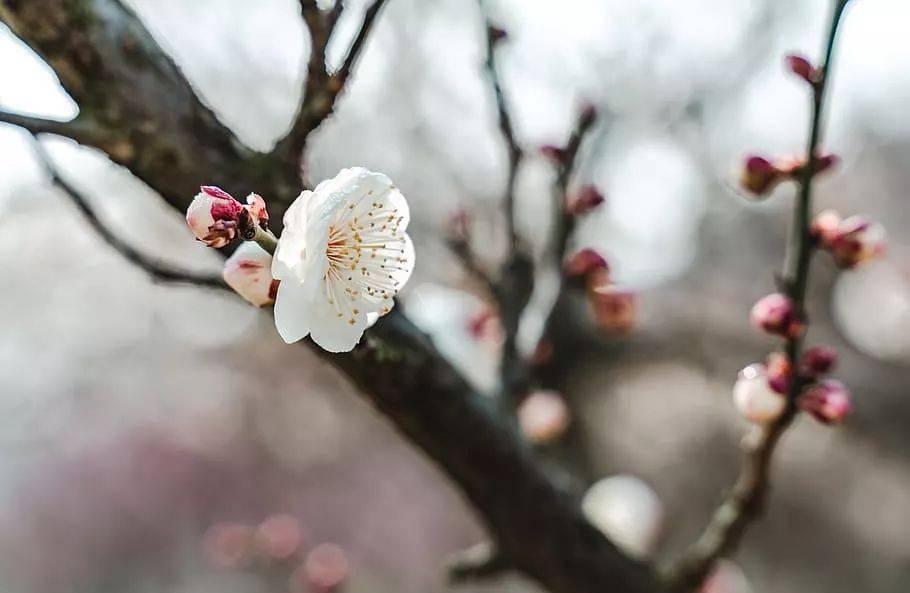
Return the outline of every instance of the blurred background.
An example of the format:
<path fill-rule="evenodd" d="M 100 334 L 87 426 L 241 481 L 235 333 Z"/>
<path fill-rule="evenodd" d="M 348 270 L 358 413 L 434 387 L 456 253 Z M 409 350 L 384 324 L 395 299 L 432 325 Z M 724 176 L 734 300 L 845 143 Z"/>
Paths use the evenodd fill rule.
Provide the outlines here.
<path fill-rule="evenodd" d="M 280 341 L 269 315 L 225 294 L 153 284 L 92 233 L 72 206 L 43 176 L 23 131 L 0 125 L 0 501 L 0 588 L 11 593 L 99 592 L 254 593 L 332 587 L 338 577 L 347 592 L 448 592 L 442 565 L 447 554 L 483 540 L 483 531 L 456 491 L 325 363 Z M 696 536 L 739 467 L 738 442 L 747 428 L 732 406 L 730 390 L 739 368 L 763 358 L 776 342 L 749 329 L 747 318 L 752 302 L 769 291 L 781 262 L 793 190 L 783 185 L 764 203 L 748 202 L 734 187 L 743 154 L 800 154 L 807 131 L 810 101 L 806 86 L 783 69 L 783 54 L 796 51 L 818 59 L 831 2 L 827 0 L 504 0 L 489 4 L 492 19 L 509 33 L 499 51 L 503 83 L 520 142 L 531 154 L 519 176 L 520 230 L 542 251 L 549 224 L 551 168 L 533 149 L 564 142 L 582 101 L 594 103 L 601 116 L 582 157 L 578 181 L 595 184 L 608 196 L 605 207 L 585 221 L 574 242 L 606 253 L 620 284 L 640 295 L 636 328 L 627 337 L 597 335 L 578 353 L 567 386 L 584 450 L 597 477 L 631 473 L 652 487 L 664 510 L 656 554 L 677 552 Z M 853 389 L 857 411 L 844 427 L 832 430 L 803 417 L 786 436 L 777 457 L 770 509 L 749 533 L 737 561 L 753 591 L 773 593 L 906 592 L 910 587 L 910 187 L 910 47 L 905 32 L 910 6 L 905 0 L 856 0 L 844 20 L 835 67 L 824 149 L 842 156 L 842 166 L 819 180 L 816 205 L 882 220 L 890 236 L 888 258 L 844 274 L 820 256 L 812 272 L 810 343 L 834 344 L 842 351 L 838 377 Z M 484 303 L 442 241 L 440 230 L 456 209 L 470 212 L 491 265 L 505 245 L 500 209 L 507 154 L 495 127 L 495 107 L 482 68 L 485 31 L 474 1 L 390 0 L 337 111 L 309 142 L 311 179 L 331 178 L 342 166 L 361 165 L 388 173 L 411 203 L 418 266 L 403 296 L 404 307 L 479 389 L 495 380 L 496 343 L 469 330 Z M 163 47 L 171 52 L 203 98 L 249 147 L 267 149 L 285 132 L 299 98 L 309 41 L 293 0 L 129 0 Z M 98 153 L 59 139 L 44 142 L 69 179 L 89 193 L 107 221 L 142 249 L 198 269 L 218 271 L 219 258 L 191 239 L 180 217 L 139 181 Z M 47 66 L 0 24 L 0 107 L 63 120 L 78 112 Z M 250 530 L 277 550 L 270 561 L 246 559 L 236 543 Z M 533 338 L 553 280 L 544 276 L 522 332 Z M 509 577 L 493 584 L 461 586 L 463 591 L 536 591 L 525 579 Z M 352 0 L 341 33 L 353 33 L 364 8 Z"/>

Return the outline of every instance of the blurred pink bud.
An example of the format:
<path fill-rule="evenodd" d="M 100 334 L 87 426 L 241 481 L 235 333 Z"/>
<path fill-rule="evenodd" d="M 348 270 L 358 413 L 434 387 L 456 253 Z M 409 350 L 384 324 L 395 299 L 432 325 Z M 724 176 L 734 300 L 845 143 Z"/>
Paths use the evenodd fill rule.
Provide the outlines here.
<path fill-rule="evenodd" d="M 596 324 L 601 328 L 608 331 L 618 333 L 628 333 L 635 327 L 637 320 L 637 299 L 635 293 L 619 289 L 609 284 L 602 284 L 589 288 L 588 293 L 588 299 L 594 315 Z"/>
<path fill-rule="evenodd" d="M 567 206 L 567 212 L 572 215 L 577 216 L 586 214 L 604 203 L 605 199 L 602 193 L 593 185 L 586 185 L 579 190 L 574 196 L 569 199 Z"/>
<path fill-rule="evenodd" d="M 335 544 L 323 543 L 312 549 L 307 556 L 304 563 L 291 575 L 291 591 L 305 591 L 313 589 L 319 592 L 327 592 L 339 587 L 349 576 L 349 562 L 343 549 Z"/>
<path fill-rule="evenodd" d="M 881 224 L 860 216 L 852 216 L 842 221 L 838 226 L 837 230 L 827 245 L 839 267 L 846 269 L 852 268 L 870 260 L 880 257 L 884 254 L 886 246 L 886 233 L 884 228 Z"/>
<path fill-rule="evenodd" d="M 277 293 L 278 281 L 273 279 L 271 271 L 272 257 L 256 243 L 251 241 L 242 243 L 225 263 L 222 274 L 226 283 L 244 299 L 256 306 L 260 307 L 273 303 Z"/>
<path fill-rule="evenodd" d="M 497 42 L 505 40 L 508 36 L 507 32 L 503 29 L 495 26 L 488 26 L 487 31 L 489 37 L 493 42 Z"/>
<path fill-rule="evenodd" d="M 570 412 L 562 395 L 555 391 L 539 390 L 528 395 L 522 402 L 517 411 L 518 420 L 523 435 L 531 442 L 537 444 L 544 444 L 552 442 L 561 437 L 567 429 L 570 423 Z"/>
<path fill-rule="evenodd" d="M 211 247 L 218 248 L 223 247 L 232 241 L 237 235 L 237 226 L 240 215 L 243 208 L 242 204 L 221 189 L 214 186 L 202 186 L 200 193 L 196 195 L 187 210 L 186 219 L 188 225 L 198 240 Z"/>
<path fill-rule="evenodd" d="M 705 580 L 698 591 L 698 593 L 752 593 L 753 590 L 747 578 L 737 564 L 725 559 L 721 559 L 716 563 L 714 568 Z"/>
<path fill-rule="evenodd" d="M 747 191 L 756 196 L 763 196 L 769 193 L 781 181 L 786 177 L 787 173 L 779 168 L 769 160 L 763 157 L 753 155 L 746 158 L 740 180 L 741 186 Z"/>
<path fill-rule="evenodd" d="M 734 404 L 741 415 L 750 422 L 758 424 L 765 424 L 775 421 L 784 411 L 786 407 L 786 398 L 771 388 L 768 378 L 767 368 L 763 365 L 757 363 L 748 366 L 741 370 L 733 389 Z"/>
<path fill-rule="evenodd" d="M 776 392 L 780 394 L 787 394 L 789 390 L 792 376 L 792 366 L 786 355 L 780 352 L 773 352 L 768 357 L 766 363 L 766 370 L 769 387 Z"/>
<path fill-rule="evenodd" d="M 598 270 L 605 270 L 609 271 L 609 266 L 605 258 L 592 248 L 584 248 L 571 255 L 566 261 L 564 265 L 564 273 L 571 278 L 584 278 Z"/>
<path fill-rule="evenodd" d="M 796 317 L 795 308 L 790 298 L 780 293 L 772 293 L 757 301 L 750 312 L 750 321 L 755 328 L 771 334 L 789 337 L 796 337 L 802 332 L 803 326 Z"/>
<path fill-rule="evenodd" d="M 834 210 L 829 209 L 821 212 L 814 218 L 810 226 L 810 233 L 818 245 L 823 247 L 828 248 L 836 237 L 838 232 L 838 228 L 842 220 L 840 215 Z"/>
<path fill-rule="evenodd" d="M 792 54 L 785 57 L 787 66 L 789 70 L 813 86 L 819 83 L 821 79 L 821 73 L 819 69 L 815 68 L 807 58 L 796 54 Z"/>
<path fill-rule="evenodd" d="M 809 349 L 804 353 L 800 362 L 800 374 L 805 377 L 815 379 L 832 371 L 836 365 L 838 357 L 837 349 L 829 346 L 816 346 Z"/>
<path fill-rule="evenodd" d="M 826 154 L 815 157 L 815 174 L 819 174 L 835 167 L 840 163 L 840 157 L 833 154 Z"/>
<path fill-rule="evenodd" d="M 567 154 L 564 148 L 551 145 L 545 145 L 540 148 L 541 155 L 556 164 L 561 164 L 565 163 Z"/>
<path fill-rule="evenodd" d="M 252 553 L 253 529 L 246 525 L 229 523 L 216 523 L 207 530 L 203 537 L 203 551 L 208 561 L 216 567 L 233 570 L 245 568 L 252 560 Z"/>
<path fill-rule="evenodd" d="M 282 514 L 276 514 L 268 517 L 257 526 L 254 536 L 254 545 L 260 556 L 279 560 L 289 559 L 302 545 L 302 535 L 299 521 L 293 516 Z"/>
<path fill-rule="evenodd" d="M 849 391 L 841 382 L 834 380 L 825 380 L 809 387 L 797 398 L 797 404 L 800 409 L 810 414 L 822 423 L 829 424 L 840 424 L 852 410 L 852 399 Z"/>

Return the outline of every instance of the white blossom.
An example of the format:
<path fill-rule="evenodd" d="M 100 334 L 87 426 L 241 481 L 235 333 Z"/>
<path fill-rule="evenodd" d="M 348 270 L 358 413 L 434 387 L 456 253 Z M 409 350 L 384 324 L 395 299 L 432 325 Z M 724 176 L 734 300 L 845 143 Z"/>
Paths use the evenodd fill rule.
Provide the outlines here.
<path fill-rule="evenodd" d="M 753 423 L 762 424 L 773 422 L 783 413 L 786 407 L 786 398 L 772 389 L 769 383 L 766 366 L 759 364 L 753 364 L 742 369 L 734 386 L 733 391 L 734 404 L 741 415 L 747 420 Z"/>
<path fill-rule="evenodd" d="M 228 285 L 243 298 L 255 306 L 263 306 L 273 303 L 275 295 L 271 271 L 272 259 L 271 255 L 254 242 L 250 241 L 242 243 L 225 263 L 223 271 L 223 278 Z"/>
<path fill-rule="evenodd" d="M 310 335 L 315 343 L 330 352 L 349 351 L 358 343 L 364 331 L 375 318 L 389 312 L 394 304 L 393 298 L 408 280 L 413 269 L 415 258 L 412 242 L 405 232 L 409 221 L 409 209 L 404 197 L 387 176 L 357 167 L 342 170 L 335 178 L 320 183 L 315 190 L 302 192 L 285 213 L 284 226 L 272 264 L 272 275 L 280 281 L 275 307 L 276 326 L 284 341 L 291 343 Z"/>

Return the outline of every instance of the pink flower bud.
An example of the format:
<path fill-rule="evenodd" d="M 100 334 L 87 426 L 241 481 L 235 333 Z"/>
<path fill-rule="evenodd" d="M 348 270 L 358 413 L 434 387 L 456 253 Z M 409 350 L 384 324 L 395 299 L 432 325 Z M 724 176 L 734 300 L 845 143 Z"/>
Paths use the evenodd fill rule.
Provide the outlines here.
<path fill-rule="evenodd" d="M 564 264 L 564 273 L 571 278 L 582 278 L 586 277 L 597 270 L 605 270 L 609 271 L 609 266 L 606 260 L 596 251 L 590 248 L 584 248 L 571 255 Z"/>
<path fill-rule="evenodd" d="M 593 185 L 586 185 L 579 190 L 573 197 L 569 199 L 567 206 L 567 212 L 572 215 L 577 216 L 583 215 L 588 213 L 597 207 L 604 203 L 605 199 L 602 193 Z"/>
<path fill-rule="evenodd" d="M 842 220 L 840 215 L 835 210 L 827 209 L 815 216 L 810 226 L 810 234 L 819 246 L 828 248 L 837 236 L 839 227 Z"/>
<path fill-rule="evenodd" d="M 758 424 L 765 424 L 770 423 L 779 418 L 786 408 L 786 398 L 771 388 L 768 378 L 767 369 L 763 364 L 753 364 L 741 370 L 733 389 L 734 404 L 741 415 L 750 422 Z"/>
<path fill-rule="evenodd" d="M 272 257 L 255 242 L 243 242 L 225 263 L 222 275 L 226 283 L 243 298 L 252 304 L 260 307 L 273 303 L 277 293 L 278 281 L 273 279 L 271 271 Z"/>
<path fill-rule="evenodd" d="M 792 366 L 786 355 L 780 352 L 773 352 L 768 357 L 766 363 L 766 371 L 768 380 L 768 384 L 771 389 L 780 394 L 787 394 L 789 390 L 792 376 Z"/>
<path fill-rule="evenodd" d="M 810 414 L 822 423 L 829 424 L 840 424 L 852 410 L 852 402 L 850 393 L 841 382 L 834 380 L 825 380 L 809 387 L 797 398 L 797 404 L 800 409 Z"/>
<path fill-rule="evenodd" d="M 209 528 L 203 537 L 203 552 L 210 563 L 219 568 L 234 570 L 245 568 L 252 560 L 252 548 L 253 530 L 248 526 L 240 524 L 224 523 L 217 523 Z"/>
<path fill-rule="evenodd" d="M 545 145 L 540 148 L 541 155 L 556 164 L 561 164 L 565 163 L 567 154 L 565 149 L 563 148 L 552 145 Z"/>
<path fill-rule="evenodd" d="M 836 365 L 838 357 L 837 349 L 829 346 L 817 346 L 809 349 L 804 353 L 800 362 L 800 374 L 805 377 L 815 379 L 832 371 Z"/>
<path fill-rule="evenodd" d="M 819 174 L 835 167 L 840 163 L 840 157 L 833 154 L 826 154 L 815 157 L 815 174 Z"/>
<path fill-rule="evenodd" d="M 343 549 L 335 544 L 323 543 L 312 549 L 308 554 L 305 561 L 291 576 L 291 589 L 294 593 L 306 591 L 326 592 L 331 591 L 342 585 L 348 577 L 349 571 L 349 562 Z"/>
<path fill-rule="evenodd" d="M 788 68 L 795 74 L 810 84 L 815 85 L 819 83 L 821 79 L 821 72 L 810 63 L 809 60 L 802 56 L 792 54 L 785 57 Z"/>
<path fill-rule="evenodd" d="M 741 186 L 747 191 L 756 196 L 763 196 L 771 192 L 777 184 L 785 178 L 787 173 L 779 168 L 770 161 L 762 157 L 753 155 L 748 157 L 745 162 L 741 176 L 740 181 Z"/>
<path fill-rule="evenodd" d="M 768 333 L 788 337 L 795 337 L 801 333 L 803 326 L 796 317 L 795 308 L 791 300 L 783 294 L 773 293 L 762 298 L 754 304 L 750 314 L 750 320 L 753 326 Z"/>
<path fill-rule="evenodd" d="M 279 514 L 270 516 L 260 523 L 255 530 L 254 543 L 256 550 L 262 557 L 278 560 L 283 560 L 292 556 L 300 547 L 303 540 L 299 522 L 294 516 Z"/>
<path fill-rule="evenodd" d="M 553 391 L 540 390 L 531 393 L 522 402 L 517 411 L 518 420 L 523 435 L 531 442 L 537 444 L 544 444 L 554 441 L 564 434 L 570 423 L 570 412 L 562 396 L 558 393 Z"/>
<path fill-rule="evenodd" d="M 203 186 L 200 193 L 196 195 L 187 210 L 186 219 L 188 225 L 198 240 L 211 247 L 220 248 L 231 242 L 237 236 L 237 225 L 243 206 L 237 200 L 219 188 L 212 186 Z"/>
<path fill-rule="evenodd" d="M 246 208 L 250 213 L 255 223 L 267 229 L 269 217 L 266 207 L 266 203 L 260 195 L 252 193 L 246 197 L 247 204 Z"/>
<path fill-rule="evenodd" d="M 635 293 L 622 290 L 608 284 L 600 284 L 588 289 L 588 299 L 594 315 L 596 324 L 602 329 L 616 333 L 628 333 L 635 327 L 637 320 L 637 299 Z"/>
<path fill-rule="evenodd" d="M 886 234 L 883 225 L 860 216 L 851 216 L 840 223 L 828 246 L 838 266 L 845 269 L 853 268 L 867 261 L 880 257 L 884 254 L 886 246 Z"/>
<path fill-rule="evenodd" d="M 753 593 L 753 589 L 745 575 L 739 567 L 731 561 L 724 559 L 720 559 L 705 580 L 698 591 L 698 593 Z"/>

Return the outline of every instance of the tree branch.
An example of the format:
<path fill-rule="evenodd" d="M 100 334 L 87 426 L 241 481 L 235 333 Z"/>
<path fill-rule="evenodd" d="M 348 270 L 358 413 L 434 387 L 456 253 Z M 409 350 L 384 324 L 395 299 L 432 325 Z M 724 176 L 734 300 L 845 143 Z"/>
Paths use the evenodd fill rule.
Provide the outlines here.
<path fill-rule="evenodd" d="M 673 591 L 688 591 L 694 589 L 703 581 L 719 558 L 734 552 L 749 525 L 762 513 L 770 486 L 770 465 L 777 444 L 797 413 L 796 399 L 806 383 L 795 375 L 787 394 L 787 407 L 783 415 L 769 426 L 759 429 L 744 440 L 742 465 L 738 479 L 700 537 L 675 564 L 671 565 L 666 575 Z M 800 183 L 800 191 L 794 206 L 793 227 L 789 241 L 787 270 L 784 279 L 788 295 L 793 302 L 799 318 L 806 322 L 805 300 L 813 248 L 810 230 L 810 219 L 812 207 L 812 184 L 822 129 L 822 114 L 834 47 L 841 18 L 849 0 L 835 0 L 834 11 L 826 41 L 822 70 L 824 74 L 814 89 L 812 117 L 806 151 L 806 164 Z M 787 339 L 785 346 L 786 356 L 795 369 L 802 353 L 802 335 Z"/>
<path fill-rule="evenodd" d="M 188 284 L 202 287 L 229 290 L 221 275 L 195 273 L 163 262 L 143 253 L 118 236 L 98 216 L 88 199 L 77 189 L 62 177 L 52 160 L 43 147 L 37 137 L 32 135 L 33 147 L 39 162 L 51 179 L 72 201 L 95 232 L 111 247 L 123 256 L 128 262 L 146 271 L 154 282 Z"/>
<path fill-rule="evenodd" d="M 5 123 L 17 126 L 27 130 L 33 134 L 48 133 L 70 138 L 82 144 L 93 146 L 97 146 L 105 141 L 106 137 L 102 130 L 78 118 L 68 121 L 53 120 L 9 112 L 4 110 L 0 110 L 0 123 Z"/>
<path fill-rule="evenodd" d="M 333 113 L 338 96 L 344 89 L 350 75 L 358 60 L 376 19 L 387 0 L 376 0 L 366 11 L 363 22 L 340 68 L 333 74 L 328 73 L 325 58 L 326 47 L 341 11 L 339 0 L 331 11 L 326 13 L 318 9 L 314 0 L 300 0 L 303 17 L 311 36 L 311 54 L 308 63 L 308 72 L 301 103 L 288 134 L 278 142 L 272 154 L 278 155 L 284 160 L 291 160 L 299 165 L 300 176 L 305 186 L 309 185 L 306 174 L 304 151 L 308 137 L 316 129 Z"/>

